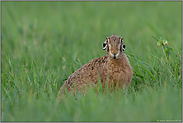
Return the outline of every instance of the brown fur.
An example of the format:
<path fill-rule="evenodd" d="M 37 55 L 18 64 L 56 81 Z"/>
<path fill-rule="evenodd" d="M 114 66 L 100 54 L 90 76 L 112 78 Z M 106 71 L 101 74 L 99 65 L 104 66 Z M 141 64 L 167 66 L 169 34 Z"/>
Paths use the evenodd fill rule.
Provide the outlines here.
<path fill-rule="evenodd" d="M 60 89 L 59 91 L 59 95 L 62 94 L 60 95 L 64 94 L 64 91 L 62 90 L 66 89 L 71 93 L 76 91 L 74 84 L 75 83 L 79 92 L 82 88 L 83 90 L 85 86 L 93 86 L 97 84 L 100 77 L 103 88 L 108 82 L 109 86 L 113 86 L 115 87 L 118 83 L 118 85 L 122 90 L 124 85 L 124 84 L 128 87 L 131 83 L 133 72 L 127 57 L 124 53 L 122 49 L 122 44 L 124 44 L 121 37 L 115 36 L 117 35 L 113 35 L 109 37 L 108 37 L 106 41 L 105 41 L 107 44 L 107 51 L 106 49 L 107 56 L 99 57 L 101 58 L 96 58 L 87 63 L 74 72 L 73 74 L 68 77 L 64 84 Z M 118 52 L 119 53 L 118 56 L 116 55 L 116 58 L 114 58 L 114 54 L 117 54 Z"/>

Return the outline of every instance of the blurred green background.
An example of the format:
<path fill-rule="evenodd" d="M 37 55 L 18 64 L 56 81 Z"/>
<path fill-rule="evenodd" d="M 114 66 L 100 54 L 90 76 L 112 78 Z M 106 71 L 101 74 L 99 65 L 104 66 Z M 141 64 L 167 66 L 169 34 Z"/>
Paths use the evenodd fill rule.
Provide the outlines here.
<path fill-rule="evenodd" d="M 115 34 L 123 37 L 126 45 L 126 51 L 132 53 L 136 56 L 145 60 L 149 59 L 147 54 L 160 54 L 157 51 L 156 42 L 151 36 L 157 37 L 161 36 L 166 38 L 174 49 L 181 50 L 181 2 L 121 2 L 114 2 L 2 2 L 2 54 L 6 49 L 10 49 L 5 53 L 11 55 L 18 62 L 25 60 L 26 56 L 29 57 L 31 53 L 41 64 L 46 57 L 50 62 L 54 62 L 56 66 L 59 62 L 59 58 L 64 56 L 68 59 L 72 59 L 77 52 L 77 56 L 84 64 L 95 57 L 105 55 L 105 51 L 102 51 L 102 44 L 106 37 Z"/>
<path fill-rule="evenodd" d="M 174 95 L 175 99 L 169 99 L 170 91 L 163 92 L 164 95 L 158 96 L 159 91 L 153 91 L 155 96 L 149 98 L 145 91 L 134 90 L 134 86 L 138 86 L 144 88 L 152 88 L 147 84 L 158 82 L 156 89 L 160 90 L 167 86 L 173 87 L 169 90 L 175 91 L 174 87 L 178 85 L 181 86 L 182 73 L 182 69 L 180 61 L 182 56 L 182 2 L 180 1 L 132 1 L 118 1 L 102 2 L 96 1 L 74 2 L 58 1 L 50 2 L 36 1 L 32 2 L 22 1 L 1 1 L 1 93 L 1 109 L 2 121 L 64 121 L 94 121 L 129 121 L 154 121 L 169 118 L 173 120 L 180 120 L 181 100 L 181 88 L 177 89 Z M 146 103 L 142 102 L 141 108 L 132 107 L 133 103 L 131 99 L 125 97 L 123 104 L 127 107 L 125 111 L 121 110 L 121 114 L 115 115 L 113 118 L 109 117 L 111 111 L 104 108 L 101 113 L 100 107 L 96 108 L 96 112 L 92 113 L 87 109 L 87 105 L 82 105 L 78 103 L 70 102 L 73 109 L 66 108 L 62 109 L 65 105 L 58 105 L 53 109 L 57 115 L 47 117 L 47 112 L 52 110 L 50 107 L 55 103 L 57 92 L 64 82 L 73 72 L 86 63 L 97 57 L 100 57 L 107 54 L 102 49 L 102 45 L 106 38 L 113 34 L 123 37 L 126 47 L 125 51 L 134 70 L 134 75 L 130 89 L 132 92 L 128 95 L 133 98 L 136 93 L 144 92 L 137 100 L 136 105 L 141 104 L 140 99 L 147 97 L 148 102 L 147 106 L 158 103 L 149 101 L 153 98 L 155 100 L 161 97 L 167 97 L 160 103 L 160 107 L 155 110 L 151 110 L 152 115 L 158 113 L 153 118 L 151 114 L 139 117 L 134 117 L 139 111 L 143 109 Z M 158 39 L 161 37 L 167 40 L 169 45 L 173 50 L 169 53 L 170 57 L 170 63 L 175 75 L 171 76 L 170 71 L 172 70 L 168 66 L 161 47 L 157 47 L 157 42 L 153 37 Z M 177 107 L 167 108 L 165 105 L 162 111 L 157 110 L 168 100 L 172 100 L 167 105 L 168 107 L 172 105 Z M 69 109 L 74 112 L 82 112 L 82 107 L 86 107 L 86 112 L 82 115 L 79 113 L 74 117 L 74 113 L 69 114 Z M 107 111 L 106 119 L 102 120 L 96 116 Z M 120 116 L 125 113 L 129 113 L 129 117 L 124 118 Z M 173 115 L 170 112 L 177 108 L 179 111 Z M 57 108 L 63 111 L 67 115 L 61 115 Z M 83 118 L 92 115 L 93 119 L 88 120 Z M 101 105 L 105 102 L 106 97 L 102 97 Z M 140 62 L 134 60 L 131 55 L 135 56 Z M 91 105 L 98 106 L 98 103 L 91 102 Z M 79 105 L 76 111 L 73 105 Z M 26 106 L 28 97 L 30 105 Z M 120 107 L 115 107 L 111 106 L 111 109 L 117 109 Z M 40 115 L 44 109 L 45 115 Z M 96 98 L 92 95 L 90 100 Z M 32 112 L 30 104 L 34 107 Z M 41 108 L 37 108 L 44 102 Z M 108 103 L 112 105 L 116 103 L 112 102 Z M 162 118 L 159 114 L 163 112 Z M 146 115 L 146 110 L 142 114 Z M 108 106 L 106 102 L 104 107 Z M 24 115 L 19 112 L 23 111 Z M 154 75 L 154 79 L 150 78 Z M 135 109 L 136 113 L 132 113 Z M 167 111 L 170 114 L 166 115 Z M 35 111 L 37 115 L 34 115 Z"/>

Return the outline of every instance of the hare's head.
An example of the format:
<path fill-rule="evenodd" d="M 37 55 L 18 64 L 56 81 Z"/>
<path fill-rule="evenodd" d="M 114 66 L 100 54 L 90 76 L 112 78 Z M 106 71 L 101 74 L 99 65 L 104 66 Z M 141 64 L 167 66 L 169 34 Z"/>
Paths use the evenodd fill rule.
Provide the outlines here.
<path fill-rule="evenodd" d="M 118 59 L 122 53 L 125 49 L 125 45 L 123 41 L 123 38 L 115 35 L 113 35 L 111 36 L 106 38 L 106 40 L 103 44 L 103 50 L 107 49 L 106 52 L 110 57 L 110 58 L 114 59 Z"/>

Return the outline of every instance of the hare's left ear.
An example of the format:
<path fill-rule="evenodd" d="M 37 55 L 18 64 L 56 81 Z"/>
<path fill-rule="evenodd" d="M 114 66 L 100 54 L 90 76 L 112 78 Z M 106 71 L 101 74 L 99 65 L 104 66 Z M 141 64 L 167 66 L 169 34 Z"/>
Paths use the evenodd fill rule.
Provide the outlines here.
<path fill-rule="evenodd" d="M 125 48 L 125 45 L 123 41 L 123 37 L 121 40 L 122 45 L 122 49 L 124 52 Z"/>
<path fill-rule="evenodd" d="M 107 47 L 108 38 L 103 44 L 103 49 L 104 51 Z"/>

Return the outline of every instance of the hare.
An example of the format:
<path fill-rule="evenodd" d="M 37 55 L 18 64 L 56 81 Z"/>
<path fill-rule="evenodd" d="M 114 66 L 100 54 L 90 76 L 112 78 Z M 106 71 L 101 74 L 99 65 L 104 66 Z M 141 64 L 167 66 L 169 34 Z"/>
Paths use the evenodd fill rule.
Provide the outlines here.
<path fill-rule="evenodd" d="M 99 79 L 101 80 L 102 86 L 103 87 L 107 84 L 111 87 L 115 87 L 117 84 L 119 88 L 123 89 L 123 88 L 125 84 L 127 88 L 131 83 L 132 78 L 133 74 L 133 71 L 131 67 L 127 57 L 124 52 L 125 48 L 125 45 L 123 41 L 123 38 L 115 35 L 106 38 L 106 40 L 103 44 L 103 50 L 106 50 L 107 56 L 99 57 L 101 58 L 96 58 L 87 63 L 81 67 L 77 70 L 71 75 L 68 78 L 60 89 L 58 94 L 60 95 L 64 94 L 64 89 L 65 89 L 69 92 L 76 92 L 76 90 L 80 91 L 84 89 L 86 85 L 87 86 L 93 86 L 97 84 Z M 77 85 L 77 89 L 75 88 Z"/>

